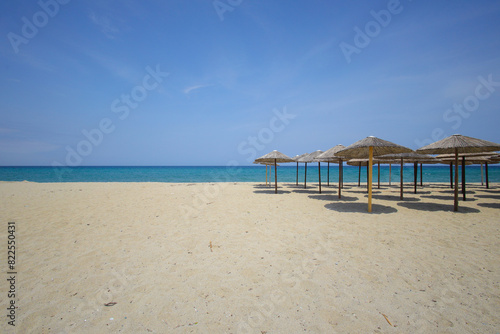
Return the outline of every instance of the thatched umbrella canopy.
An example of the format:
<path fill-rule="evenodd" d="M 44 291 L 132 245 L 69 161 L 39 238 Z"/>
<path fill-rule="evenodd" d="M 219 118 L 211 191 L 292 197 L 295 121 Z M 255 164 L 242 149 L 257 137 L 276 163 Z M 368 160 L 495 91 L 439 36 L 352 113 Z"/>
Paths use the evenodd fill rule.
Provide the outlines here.
<path fill-rule="evenodd" d="M 307 172 L 307 165 L 308 163 L 317 162 L 317 160 L 315 160 L 316 157 L 323 153 L 323 151 L 319 150 L 316 151 L 311 153 L 297 160 L 299 162 L 301 162 L 305 163 L 305 171 L 304 188 L 306 188 Z M 320 163 L 318 160 L 319 176 L 319 191 L 321 194 L 321 182 L 320 167 Z"/>
<path fill-rule="evenodd" d="M 368 159 L 348 159 L 346 163 L 351 166 L 360 166 L 364 167 L 368 165 Z"/>
<path fill-rule="evenodd" d="M 368 158 L 368 212 L 372 212 L 372 173 L 373 157 L 383 155 L 385 154 L 413 152 L 411 149 L 398 145 L 394 143 L 371 136 L 370 136 L 355 143 L 336 153 L 337 156 L 344 156 L 348 158 Z"/>
<path fill-rule="evenodd" d="M 418 162 L 423 161 L 427 162 L 428 161 L 432 161 L 434 160 L 437 162 L 439 160 L 429 155 L 424 154 L 420 154 L 413 152 L 407 153 L 389 154 L 377 157 L 380 159 L 400 159 L 400 166 L 401 170 L 400 175 L 400 199 L 403 200 L 403 165 L 405 161 L 414 163 L 414 193 L 417 193 L 417 174 Z"/>
<path fill-rule="evenodd" d="M 265 162 L 274 163 L 275 171 L 275 193 L 277 193 L 277 163 L 280 162 L 286 163 L 287 162 L 291 162 L 295 161 L 291 158 L 276 150 L 273 151 L 255 160 L 256 162 L 265 163 Z"/>
<path fill-rule="evenodd" d="M 490 158 L 491 163 L 492 162 L 496 162 L 500 161 L 500 155 L 497 155 Z"/>
<path fill-rule="evenodd" d="M 465 157 L 469 158 L 476 157 L 492 157 L 497 156 L 499 155 L 495 152 L 489 151 L 491 152 L 485 152 L 465 153 L 459 153 L 458 156 L 461 157 Z M 455 155 L 453 154 L 440 154 L 436 156 L 436 158 L 441 159 L 445 159 L 450 158 L 454 159 Z"/>
<path fill-rule="evenodd" d="M 308 155 L 310 153 L 303 153 L 305 154 L 297 155 L 292 159 L 296 162 L 296 185 L 298 185 L 298 175 L 299 163 L 299 159 L 300 159 Z"/>
<path fill-rule="evenodd" d="M 451 153 L 455 154 L 455 181 L 454 204 L 454 211 L 458 211 L 458 155 L 461 153 L 477 153 L 500 150 L 500 144 L 488 141 L 456 134 L 425 146 L 417 150 L 418 153 L 436 154 Z"/>
<path fill-rule="evenodd" d="M 339 144 L 329 149 L 316 157 L 316 160 L 324 162 L 328 162 L 328 161 L 337 163 L 342 157 L 336 156 L 335 154 L 340 151 L 346 148 L 345 147 L 344 145 Z"/>
<path fill-rule="evenodd" d="M 319 161 L 327 162 L 328 163 L 327 174 L 327 184 L 329 187 L 329 168 L 330 162 L 338 163 L 339 165 L 339 199 L 341 195 L 341 191 L 340 188 L 342 187 L 343 179 L 343 161 L 342 157 L 336 156 L 335 155 L 336 153 L 345 148 L 345 146 L 340 144 L 338 144 L 316 157 L 316 160 Z"/>

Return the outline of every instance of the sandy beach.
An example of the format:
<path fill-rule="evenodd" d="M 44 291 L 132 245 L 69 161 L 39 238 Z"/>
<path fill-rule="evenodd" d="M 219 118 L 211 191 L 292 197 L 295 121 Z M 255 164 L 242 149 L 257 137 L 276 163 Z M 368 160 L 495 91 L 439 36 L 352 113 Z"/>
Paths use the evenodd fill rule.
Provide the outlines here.
<path fill-rule="evenodd" d="M 373 213 L 366 213 L 366 188 L 346 183 L 341 200 L 337 199 L 337 186 L 325 187 L 320 195 L 316 183 L 304 188 L 293 184 L 281 184 L 277 196 L 272 188 L 253 183 L 178 184 L 170 183 L 56 183 L 0 182 L 1 220 L 0 238 L 4 255 L 0 300 L 4 314 L 0 332 L 25 333 L 324 333 L 498 333 L 500 329 L 500 185 L 468 185 L 467 202 L 460 201 L 459 212 L 454 213 L 451 188 L 444 184 L 424 184 L 415 195 L 410 184 L 405 190 L 405 200 L 400 201 L 398 185 L 374 187 Z M 15 222 L 16 258 L 15 327 L 8 325 L 7 239 L 8 222 Z"/>

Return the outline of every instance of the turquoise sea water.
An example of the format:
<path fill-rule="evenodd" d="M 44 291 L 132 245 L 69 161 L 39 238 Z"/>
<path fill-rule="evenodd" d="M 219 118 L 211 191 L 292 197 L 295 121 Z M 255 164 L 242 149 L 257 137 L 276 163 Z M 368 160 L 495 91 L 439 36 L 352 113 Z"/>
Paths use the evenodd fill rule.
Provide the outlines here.
<path fill-rule="evenodd" d="M 172 182 L 177 183 L 190 182 L 264 182 L 266 177 L 266 166 L 250 166 L 231 167 L 219 166 L 179 166 L 157 167 L 79 167 L 58 169 L 51 167 L 0 167 L 0 181 L 64 182 Z M 423 182 L 449 182 L 449 166 L 439 165 L 423 165 Z M 296 165 L 289 164 L 278 167 L 278 182 L 296 182 Z M 481 182 L 481 166 L 466 166 L 466 182 Z M 358 182 L 358 167 L 350 166 L 344 166 L 344 182 Z M 307 166 L 307 182 L 318 183 L 318 169 L 317 164 Z M 500 182 L 500 166 L 489 166 L 489 182 Z M 405 182 L 413 182 L 413 164 L 404 166 L 403 174 Z M 331 164 L 329 174 L 331 183 L 338 183 L 338 165 Z M 382 165 L 380 172 L 381 182 L 389 182 L 389 165 Z M 400 173 L 399 166 L 392 165 L 392 182 L 399 182 Z M 321 175 L 323 184 L 327 182 L 327 163 L 321 165 Z M 304 164 L 299 165 L 299 182 L 304 182 Z M 361 167 L 361 182 L 366 182 L 366 167 Z M 373 171 L 373 181 L 377 183 L 377 166 L 375 165 Z M 420 181 L 420 168 L 417 174 Z M 274 168 L 271 174 L 274 180 Z"/>

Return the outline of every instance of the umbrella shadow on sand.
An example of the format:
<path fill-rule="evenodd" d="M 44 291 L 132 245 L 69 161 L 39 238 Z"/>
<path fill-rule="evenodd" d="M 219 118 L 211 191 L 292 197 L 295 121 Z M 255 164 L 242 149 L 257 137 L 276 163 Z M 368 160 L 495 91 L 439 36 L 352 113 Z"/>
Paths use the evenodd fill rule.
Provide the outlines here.
<path fill-rule="evenodd" d="M 298 185 L 294 183 L 284 183 L 283 185 L 290 188 L 296 188 L 294 189 L 302 188 L 303 190 L 304 186 L 303 183 L 298 182 L 300 183 Z M 310 186 L 313 187 L 315 186 Z"/>
<path fill-rule="evenodd" d="M 340 202 L 344 201 L 347 202 L 351 202 L 356 201 L 360 198 L 356 197 L 341 196 L 343 197 L 339 199 L 337 194 L 333 194 L 329 195 L 309 195 L 308 197 L 312 199 L 321 200 L 331 201 Z"/>
<path fill-rule="evenodd" d="M 260 185 L 255 185 L 252 187 L 256 188 L 258 188 L 267 189 L 272 187 L 269 185 L 264 185 L 258 184 Z"/>
<path fill-rule="evenodd" d="M 308 189 L 293 189 L 292 191 L 295 193 L 314 194 L 318 194 L 319 192 L 318 188 L 312 188 Z M 333 193 L 334 192 L 326 191 L 329 193 Z M 325 193 L 325 191 L 323 191 L 321 192 Z"/>
<path fill-rule="evenodd" d="M 450 189 L 446 191 L 436 191 L 440 193 L 445 193 L 445 194 L 447 193 L 452 195 L 453 197 L 453 193 L 454 194 L 452 189 Z M 468 190 L 471 188 L 468 188 L 466 192 L 467 195 L 471 194 L 475 194 L 476 192 L 472 190 Z M 459 194 L 461 194 L 461 190 L 460 189 Z"/>
<path fill-rule="evenodd" d="M 489 194 L 487 195 L 475 195 L 474 197 L 482 198 L 493 199 L 500 200 L 500 195 L 492 195 L 494 194 L 490 195 Z"/>
<path fill-rule="evenodd" d="M 365 194 L 369 193 L 368 192 L 365 187 L 365 190 L 349 190 L 349 192 L 356 193 Z M 382 192 L 380 191 L 374 190 L 373 189 L 372 194 L 377 194 Z"/>
<path fill-rule="evenodd" d="M 432 191 L 423 191 L 418 189 L 422 189 L 421 188 L 417 188 L 417 193 L 420 195 L 427 195 L 432 193 Z M 413 191 L 412 192 L 413 194 Z"/>
<path fill-rule="evenodd" d="M 398 196 L 394 195 L 373 195 L 372 198 L 375 199 L 379 200 L 396 201 L 408 202 L 413 201 L 420 201 L 420 199 L 419 198 L 409 197 L 403 197 L 403 199 L 402 200 L 398 194 Z M 369 195 L 365 195 L 366 198 Z"/>
<path fill-rule="evenodd" d="M 490 184 L 490 188 L 486 189 L 483 188 L 482 191 L 490 193 L 495 193 L 499 194 L 500 192 L 500 188 L 498 188 L 492 187 Z"/>
<path fill-rule="evenodd" d="M 266 190 L 254 190 L 253 192 L 256 194 L 275 194 L 275 191 L 273 187 L 272 189 Z M 285 190 L 279 190 L 279 188 L 277 194 L 288 194 L 292 192 Z"/>
<path fill-rule="evenodd" d="M 387 206 L 378 204 L 372 204 L 372 212 L 368 213 L 366 209 L 367 207 L 366 203 L 331 203 L 324 205 L 326 209 L 335 211 L 340 212 L 361 213 L 370 214 L 387 214 L 394 213 L 398 211 L 397 209 L 391 206 Z"/>
<path fill-rule="evenodd" d="M 428 195 L 420 196 L 424 198 L 443 200 L 448 201 L 453 201 L 454 197 L 452 194 L 448 196 L 434 195 Z M 477 199 L 469 197 L 467 197 L 467 202 L 472 201 L 476 201 Z M 460 198 L 459 200 L 461 200 L 461 197 Z M 468 193 L 466 194 L 468 195 Z M 461 194 L 459 195 L 461 196 Z"/>
<path fill-rule="evenodd" d="M 476 205 L 487 208 L 500 209 L 500 203 L 479 203 Z"/>
<path fill-rule="evenodd" d="M 428 184 L 427 186 L 431 188 L 450 188 L 449 184 Z M 425 186 L 425 183 L 424 184 Z"/>
<path fill-rule="evenodd" d="M 421 202 L 405 203 L 397 203 L 397 205 L 410 209 L 415 210 L 433 212 L 440 211 L 453 212 L 453 204 L 443 204 L 435 203 Z M 460 206 L 459 210 L 455 212 L 462 213 L 479 213 L 480 211 L 479 209 L 462 206 Z"/>

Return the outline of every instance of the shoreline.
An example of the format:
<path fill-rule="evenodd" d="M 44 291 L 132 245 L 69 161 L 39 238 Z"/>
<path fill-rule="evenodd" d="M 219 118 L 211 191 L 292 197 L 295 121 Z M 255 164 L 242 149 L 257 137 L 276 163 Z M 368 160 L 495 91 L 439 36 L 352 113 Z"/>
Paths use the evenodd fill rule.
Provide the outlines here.
<path fill-rule="evenodd" d="M 28 167 L 14 168 L 8 167 L 0 169 L 0 180 L 11 181 L 29 181 L 45 183 L 74 182 L 150 182 L 183 183 L 240 182 L 244 183 L 265 182 L 266 178 L 266 168 L 262 166 L 255 166 L 229 169 L 223 166 L 215 167 L 180 167 L 81 167 L 59 171 L 49 167 Z M 424 182 L 429 183 L 449 182 L 449 168 L 443 165 L 430 168 L 424 167 L 418 178 L 422 177 Z M 297 177 L 297 170 L 295 166 L 279 166 L 278 171 L 278 182 L 293 183 Z M 467 183 L 476 184 L 486 181 L 486 171 L 482 176 L 480 166 L 468 166 L 466 178 Z M 400 172 L 399 167 L 389 168 L 381 166 L 380 175 L 381 182 L 399 182 Z M 338 180 L 338 165 L 329 169 L 326 165 L 322 165 L 321 171 L 322 183 L 326 183 L 327 176 L 333 184 Z M 348 165 L 344 170 L 344 182 L 357 182 L 360 172 L 358 167 Z M 489 182 L 500 182 L 500 166 L 489 166 Z M 308 182 L 317 183 L 318 179 L 318 166 L 309 166 L 307 173 Z M 413 182 L 413 166 L 405 166 L 404 175 L 404 182 Z M 305 167 L 303 163 L 299 168 L 299 179 L 303 180 L 305 173 Z M 366 182 L 366 168 L 361 169 L 361 180 Z M 373 182 L 377 181 L 378 171 L 374 168 Z M 275 177 L 273 173 L 267 177 Z"/>

